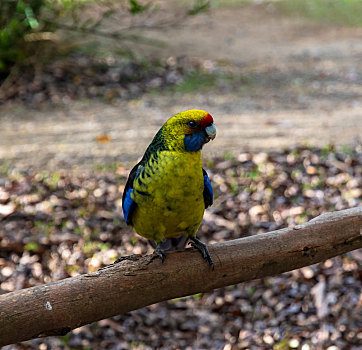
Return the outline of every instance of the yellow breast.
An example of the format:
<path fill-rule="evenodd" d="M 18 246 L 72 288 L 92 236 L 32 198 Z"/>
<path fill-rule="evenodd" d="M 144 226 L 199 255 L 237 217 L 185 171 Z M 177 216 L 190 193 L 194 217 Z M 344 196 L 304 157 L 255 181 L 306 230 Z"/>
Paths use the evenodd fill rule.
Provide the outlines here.
<path fill-rule="evenodd" d="M 152 156 L 149 162 L 140 173 L 134 184 L 133 200 L 137 203 L 137 207 L 133 216 L 133 228 L 139 234 L 149 239 L 152 239 L 158 242 L 164 239 L 185 234 L 189 236 L 194 236 L 202 220 L 204 211 L 203 190 L 204 186 L 203 179 L 201 157 L 201 152 L 184 152 L 160 151 L 156 157 Z"/>

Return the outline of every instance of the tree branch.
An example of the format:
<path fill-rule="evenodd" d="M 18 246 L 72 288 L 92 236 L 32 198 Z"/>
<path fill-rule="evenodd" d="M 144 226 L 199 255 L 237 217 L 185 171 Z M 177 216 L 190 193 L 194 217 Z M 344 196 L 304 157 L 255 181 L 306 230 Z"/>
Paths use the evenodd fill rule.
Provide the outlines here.
<path fill-rule="evenodd" d="M 200 257 L 200 253 L 193 249 L 168 253 L 164 264 L 151 256 L 137 257 L 135 261 L 125 261 L 100 271 L 10 293 L 0 296 L 0 346 L 34 338 L 52 335 L 63 335 L 73 329 L 89 323 L 133 310 L 155 303 L 173 298 L 211 290 L 225 286 L 277 274 L 319 262 L 324 260 L 362 247 L 362 207 L 324 214 L 304 224 L 271 232 L 211 245 L 209 249 L 215 263 L 215 271 Z"/>

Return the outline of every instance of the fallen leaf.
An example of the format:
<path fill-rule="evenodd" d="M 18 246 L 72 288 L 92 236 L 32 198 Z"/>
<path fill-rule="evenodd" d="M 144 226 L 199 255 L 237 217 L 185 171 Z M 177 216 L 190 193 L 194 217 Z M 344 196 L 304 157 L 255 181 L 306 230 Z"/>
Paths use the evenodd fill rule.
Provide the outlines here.
<path fill-rule="evenodd" d="M 111 137 L 109 135 L 105 134 L 101 134 L 101 135 L 96 136 L 96 142 L 101 143 L 107 143 L 111 142 Z"/>

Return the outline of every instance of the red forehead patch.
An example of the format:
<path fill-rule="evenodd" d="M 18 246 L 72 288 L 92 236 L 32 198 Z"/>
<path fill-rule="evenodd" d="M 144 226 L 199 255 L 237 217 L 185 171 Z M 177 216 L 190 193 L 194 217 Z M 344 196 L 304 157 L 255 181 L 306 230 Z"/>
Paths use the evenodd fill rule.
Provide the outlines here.
<path fill-rule="evenodd" d="M 213 117 L 209 114 L 208 114 L 204 116 L 201 121 L 201 126 L 203 130 L 205 128 L 214 122 Z"/>

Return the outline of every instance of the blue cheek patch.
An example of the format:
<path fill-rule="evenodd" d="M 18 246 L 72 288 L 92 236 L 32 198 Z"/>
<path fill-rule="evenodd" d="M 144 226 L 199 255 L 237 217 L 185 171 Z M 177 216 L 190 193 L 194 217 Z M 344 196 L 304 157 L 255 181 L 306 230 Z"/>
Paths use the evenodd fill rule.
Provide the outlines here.
<path fill-rule="evenodd" d="M 132 224 L 131 217 L 132 219 L 132 215 L 136 207 L 136 203 L 133 200 L 131 196 L 132 191 L 133 193 L 133 188 L 129 188 L 126 193 L 126 194 L 123 206 L 123 212 L 126 223 L 130 225 Z"/>
<path fill-rule="evenodd" d="M 213 202 L 213 191 L 210 180 L 207 174 L 205 174 L 204 177 L 204 188 L 203 195 L 205 204 L 205 208 L 209 207 Z"/>
<path fill-rule="evenodd" d="M 186 135 L 184 139 L 184 143 L 186 151 L 192 152 L 196 152 L 200 150 L 205 143 L 206 140 L 205 133 L 203 130 L 196 133 L 188 135 Z"/>

